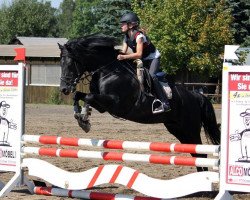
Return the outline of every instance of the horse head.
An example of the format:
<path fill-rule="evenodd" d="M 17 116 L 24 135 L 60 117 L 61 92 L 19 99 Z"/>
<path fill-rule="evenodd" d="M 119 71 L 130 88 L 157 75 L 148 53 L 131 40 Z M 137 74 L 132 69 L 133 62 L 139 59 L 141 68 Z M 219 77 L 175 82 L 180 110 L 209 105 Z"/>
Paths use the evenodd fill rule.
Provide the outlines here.
<path fill-rule="evenodd" d="M 60 90 L 66 95 L 67 95 L 71 92 L 73 92 L 76 90 L 76 86 L 80 79 L 84 71 L 84 69 L 74 53 L 73 50 L 70 45 L 67 44 L 69 43 L 63 44 L 65 45 L 58 44 L 59 48 L 61 51 L 60 57 L 61 73 Z"/>
<path fill-rule="evenodd" d="M 106 65 L 112 61 L 116 60 L 116 56 L 118 55 L 118 51 L 113 47 L 117 44 L 115 39 L 111 37 L 95 35 L 85 37 L 71 40 L 66 43 L 67 44 L 62 45 L 58 44 L 61 51 L 60 58 L 61 58 L 60 62 L 61 68 L 61 75 L 60 90 L 66 95 L 76 90 L 76 86 L 85 72 L 92 72 L 96 71 L 101 67 Z"/>

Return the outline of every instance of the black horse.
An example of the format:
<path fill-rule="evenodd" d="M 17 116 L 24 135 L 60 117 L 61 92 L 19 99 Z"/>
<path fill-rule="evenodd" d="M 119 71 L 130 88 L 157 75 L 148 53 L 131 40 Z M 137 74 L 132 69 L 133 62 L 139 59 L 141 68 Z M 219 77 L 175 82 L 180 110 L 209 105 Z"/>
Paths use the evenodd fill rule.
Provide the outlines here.
<path fill-rule="evenodd" d="M 108 112 L 114 116 L 140 123 L 164 123 L 169 132 L 175 136 L 181 143 L 198 144 L 202 143 L 200 134 L 202 125 L 206 134 L 211 140 L 213 144 L 220 144 L 220 131 L 216 121 L 215 113 L 211 102 L 202 94 L 191 92 L 180 86 L 172 86 L 172 98 L 170 100 L 171 111 L 158 114 L 152 114 L 152 104 L 155 99 L 153 95 L 141 90 L 140 84 L 137 78 L 135 70 L 129 61 L 118 61 L 117 56 L 120 51 L 114 48 L 117 44 L 114 38 L 106 36 L 94 35 L 85 37 L 71 40 L 62 46 L 58 44 L 61 51 L 61 62 L 62 72 L 61 77 L 60 90 L 66 95 L 75 90 L 76 84 L 82 79 L 86 78 L 91 74 L 90 89 L 90 93 L 85 93 L 77 92 L 75 96 L 75 101 L 83 100 L 88 105 L 92 106 L 101 113 Z M 206 155 L 191 155 L 193 156 L 206 157 Z M 206 170 L 206 168 L 198 168 L 198 171 Z"/>

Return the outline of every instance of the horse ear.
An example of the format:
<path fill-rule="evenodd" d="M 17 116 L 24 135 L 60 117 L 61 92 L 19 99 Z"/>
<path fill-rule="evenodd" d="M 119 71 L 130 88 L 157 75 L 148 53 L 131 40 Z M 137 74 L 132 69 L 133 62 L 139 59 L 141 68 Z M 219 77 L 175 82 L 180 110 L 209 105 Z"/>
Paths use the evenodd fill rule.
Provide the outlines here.
<path fill-rule="evenodd" d="M 58 43 L 57 43 L 59 47 L 60 51 L 61 50 L 63 49 L 63 45 L 62 45 Z"/>

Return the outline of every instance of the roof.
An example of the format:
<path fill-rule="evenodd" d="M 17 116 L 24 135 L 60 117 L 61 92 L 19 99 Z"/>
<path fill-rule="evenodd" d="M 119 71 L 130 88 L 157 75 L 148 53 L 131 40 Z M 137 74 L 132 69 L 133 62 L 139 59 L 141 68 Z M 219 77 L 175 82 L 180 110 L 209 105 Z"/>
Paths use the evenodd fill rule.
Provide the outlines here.
<path fill-rule="evenodd" d="M 26 57 L 40 57 L 55 58 L 60 57 L 60 50 L 58 46 L 59 45 L 28 45 L 30 46 L 24 45 L 0 45 L 0 57 L 9 57 L 16 56 L 15 48 L 25 48 L 26 50 Z"/>
<path fill-rule="evenodd" d="M 65 38 L 60 38 L 44 37 L 15 37 L 8 43 L 11 44 L 21 44 L 26 46 L 35 45 L 57 45 L 57 43 L 64 44 L 69 40 Z"/>
<path fill-rule="evenodd" d="M 59 58 L 60 56 L 60 50 L 58 46 L 58 43 L 63 45 L 64 44 L 69 40 L 65 38 L 53 38 L 33 37 L 15 37 L 10 41 L 9 45 L 0 45 L 0 57 L 12 57 L 16 56 L 15 48 L 25 48 L 26 50 L 26 57 L 41 58 Z M 119 46 L 116 46 L 117 49 L 121 49 L 123 47 Z"/>
<path fill-rule="evenodd" d="M 60 57 L 60 50 L 57 43 L 64 44 L 68 41 L 66 38 L 52 38 L 32 37 L 15 37 L 15 38 L 11 40 L 10 45 L 0 45 L 0 56 L 3 57 L 9 57 L 16 56 L 15 48 L 25 48 L 26 50 L 26 57 L 38 57 L 55 58 Z"/>

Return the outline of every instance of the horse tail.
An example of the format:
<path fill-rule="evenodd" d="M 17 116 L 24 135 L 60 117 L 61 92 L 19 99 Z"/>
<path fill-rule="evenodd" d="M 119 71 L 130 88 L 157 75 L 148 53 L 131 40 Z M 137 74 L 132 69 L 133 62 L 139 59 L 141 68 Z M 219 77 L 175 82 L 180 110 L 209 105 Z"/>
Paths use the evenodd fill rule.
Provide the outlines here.
<path fill-rule="evenodd" d="M 208 136 L 211 140 L 213 144 L 220 144 L 220 137 L 221 135 L 219 126 L 221 125 L 217 124 L 215 112 L 212 104 L 209 100 L 208 98 L 203 95 L 201 95 L 202 97 L 201 107 L 202 111 L 201 116 L 202 114 L 202 123 L 206 136 Z"/>

